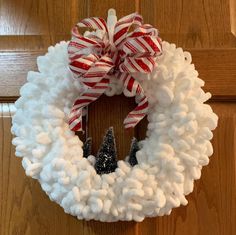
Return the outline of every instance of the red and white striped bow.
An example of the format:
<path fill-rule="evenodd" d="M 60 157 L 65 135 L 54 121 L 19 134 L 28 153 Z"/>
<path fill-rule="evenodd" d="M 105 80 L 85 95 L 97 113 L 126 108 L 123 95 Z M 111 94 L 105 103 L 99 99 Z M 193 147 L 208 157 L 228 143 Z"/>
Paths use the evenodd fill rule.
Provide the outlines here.
<path fill-rule="evenodd" d="M 134 127 L 146 115 L 148 108 L 148 101 L 140 84 L 133 76 L 136 73 L 150 73 L 155 66 L 155 57 L 161 54 L 162 50 L 161 44 L 161 40 L 158 36 L 158 31 L 152 26 L 148 24 L 143 24 L 143 19 L 139 14 L 134 13 L 120 19 L 120 20 L 114 23 L 113 27 L 102 18 L 95 17 L 87 18 L 78 23 L 72 30 L 72 38 L 68 46 L 69 62 L 69 66 L 75 77 L 79 79 L 82 83 L 88 87 L 86 91 L 76 99 L 71 110 L 69 121 L 70 129 L 74 131 L 82 131 L 82 109 L 86 106 L 100 97 L 108 87 L 109 83 L 109 78 L 111 75 L 122 80 L 127 94 L 135 94 L 139 96 L 139 102 L 136 108 L 128 114 L 124 121 L 125 128 Z M 88 27 L 96 30 L 96 33 L 91 33 L 86 36 L 81 35 L 78 31 L 78 27 Z M 133 31 L 129 32 L 131 25 L 135 26 Z"/>

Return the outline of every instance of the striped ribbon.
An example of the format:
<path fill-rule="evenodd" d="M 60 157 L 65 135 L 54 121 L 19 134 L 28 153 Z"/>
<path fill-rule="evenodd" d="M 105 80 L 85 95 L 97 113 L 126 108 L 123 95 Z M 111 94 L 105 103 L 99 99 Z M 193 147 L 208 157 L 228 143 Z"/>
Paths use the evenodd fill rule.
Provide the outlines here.
<path fill-rule="evenodd" d="M 121 79 L 127 94 L 136 94 L 139 98 L 139 102 L 136 108 L 128 114 L 124 121 L 125 128 L 130 128 L 135 126 L 146 114 L 148 110 L 148 101 L 140 84 L 133 76 L 136 73 L 151 73 L 156 64 L 154 59 L 162 53 L 161 40 L 158 36 L 158 31 L 152 26 L 148 24 L 143 24 L 142 16 L 136 13 L 134 13 L 120 19 L 115 25 L 112 37 L 108 29 L 106 21 L 102 18 L 94 17 L 84 19 L 75 26 L 72 30 L 72 38 L 68 46 L 69 66 L 74 75 L 88 88 L 85 92 L 76 99 L 70 112 L 69 121 L 70 129 L 74 131 L 82 131 L 82 109 L 100 97 L 108 87 L 109 83 L 109 77 L 115 75 L 117 79 Z M 78 30 L 78 27 L 88 27 L 96 30 L 96 34 L 92 33 L 86 36 L 81 35 Z M 131 26 L 135 26 L 133 31 L 129 32 Z"/>

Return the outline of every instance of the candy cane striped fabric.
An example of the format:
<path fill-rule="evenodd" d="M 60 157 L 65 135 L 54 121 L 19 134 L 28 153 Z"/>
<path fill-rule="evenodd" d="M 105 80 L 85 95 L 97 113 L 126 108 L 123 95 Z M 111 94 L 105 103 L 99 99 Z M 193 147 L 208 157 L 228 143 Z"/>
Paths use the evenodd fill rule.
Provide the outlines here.
<path fill-rule="evenodd" d="M 108 87 L 110 75 L 114 75 L 123 82 L 126 93 L 131 96 L 137 95 L 140 101 L 135 109 L 128 114 L 124 121 L 125 128 L 130 128 L 135 126 L 146 114 L 148 110 L 148 101 L 141 86 L 132 74 L 137 72 L 146 73 L 150 73 L 156 65 L 155 61 L 155 57 L 161 54 L 162 50 L 161 44 L 161 40 L 158 36 L 158 31 L 152 26 L 148 24 L 143 24 L 142 16 L 136 13 L 134 13 L 120 19 L 116 24 L 114 29 L 114 33 L 110 39 L 108 29 L 105 19 L 94 17 L 88 18 L 83 20 L 76 25 L 79 27 L 88 27 L 97 30 L 103 31 L 103 37 L 98 37 L 92 34 L 87 37 L 80 35 L 77 27 L 72 28 L 72 39 L 68 46 L 69 66 L 75 77 L 79 79 L 88 89 L 76 99 L 71 110 L 69 117 L 69 125 L 71 130 L 76 131 L 82 131 L 82 109 L 100 97 Z M 132 25 L 135 26 L 134 30 L 129 32 Z"/>
<path fill-rule="evenodd" d="M 121 47 L 122 44 L 125 40 L 127 36 L 127 34 L 129 30 L 132 25 L 136 25 L 141 26 L 143 21 L 143 17 L 136 13 L 132 13 L 134 14 L 131 14 L 122 18 L 116 23 L 114 33 L 113 39 L 114 43 L 117 48 Z"/>
<path fill-rule="evenodd" d="M 91 17 L 89 18 L 83 19 L 82 21 L 78 23 L 78 26 L 81 27 L 88 27 L 88 28 L 104 30 L 104 31 L 108 32 L 108 30 L 106 22 L 103 18 L 97 17 Z"/>
<path fill-rule="evenodd" d="M 146 96 L 144 96 L 141 100 L 136 108 L 128 114 L 124 121 L 124 124 L 126 129 L 135 127 L 139 121 L 143 119 L 146 115 L 148 110 L 148 101 Z"/>
<path fill-rule="evenodd" d="M 139 121 L 143 119 L 145 116 L 148 110 L 148 102 L 147 98 L 144 94 L 143 88 L 140 85 L 131 75 L 127 73 L 124 73 L 120 75 L 120 76 L 127 90 L 130 94 L 130 96 L 133 96 L 135 94 L 139 96 L 140 101 L 135 109 L 128 114 L 124 121 L 125 128 L 129 129 L 127 128 L 135 127 Z"/>
<path fill-rule="evenodd" d="M 87 91 L 77 98 L 73 105 L 73 107 L 70 113 L 69 120 L 69 125 L 71 130 L 74 131 L 83 131 L 82 128 L 82 109 L 100 97 L 108 87 L 109 81 L 109 79 L 104 78 L 96 85 L 92 88 L 87 90 Z"/>

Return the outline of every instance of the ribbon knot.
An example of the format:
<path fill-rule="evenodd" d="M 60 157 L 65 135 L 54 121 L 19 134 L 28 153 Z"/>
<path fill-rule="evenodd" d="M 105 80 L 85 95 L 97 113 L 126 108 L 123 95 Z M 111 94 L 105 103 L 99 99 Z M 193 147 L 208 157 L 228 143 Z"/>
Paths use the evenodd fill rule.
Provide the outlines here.
<path fill-rule="evenodd" d="M 70 129 L 74 131 L 82 131 L 82 109 L 97 99 L 108 89 L 110 76 L 114 76 L 122 81 L 126 92 L 130 96 L 139 95 L 139 102 L 136 108 L 128 114 L 124 121 L 125 128 L 134 127 L 146 114 L 148 110 L 148 101 L 140 84 L 134 77 L 136 73 L 151 73 L 156 65 L 155 58 L 162 53 L 161 40 L 158 36 L 158 31 L 152 26 L 148 24 L 143 24 L 143 19 L 139 14 L 134 13 L 120 19 L 119 21 L 113 22 L 114 26 L 108 25 L 104 19 L 96 17 L 87 18 L 78 23 L 72 30 L 72 38 L 68 46 L 69 66 L 75 77 L 79 79 L 88 89 L 74 101 L 69 118 Z M 78 27 L 89 27 L 96 31 L 81 35 L 78 30 Z M 134 26 L 134 30 L 129 32 L 131 26 Z"/>

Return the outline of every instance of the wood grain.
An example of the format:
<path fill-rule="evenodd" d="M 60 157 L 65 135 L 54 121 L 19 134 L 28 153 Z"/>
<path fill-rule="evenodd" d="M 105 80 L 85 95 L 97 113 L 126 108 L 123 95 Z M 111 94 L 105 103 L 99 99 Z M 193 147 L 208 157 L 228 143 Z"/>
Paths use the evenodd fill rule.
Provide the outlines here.
<path fill-rule="evenodd" d="M 41 53 L 37 51 L 38 52 L 34 52 L 32 51 L 30 52 L 8 52 L 0 53 L 0 72 L 1 70 L 0 77 L 0 96 L 4 97 L 9 96 L 18 96 L 20 87 L 26 82 L 27 72 L 31 70 L 35 72 L 37 68 L 36 63 L 36 59 Z"/>
<path fill-rule="evenodd" d="M 155 26 L 160 30 L 160 34 L 163 39 L 168 41 L 177 43 L 180 46 L 186 48 L 228 48 L 236 47 L 235 28 L 235 7 L 232 0 L 230 6 L 230 0 L 213 0 L 215 1 L 207 0 L 203 1 L 193 0 L 157 0 L 140 0 L 140 12 L 144 17 L 145 21 Z"/>
<path fill-rule="evenodd" d="M 102 3 L 103 4 L 98 4 L 97 0 L 88 0 L 88 10 L 89 16 L 97 16 L 98 11 L 100 16 L 106 19 L 107 17 L 107 13 L 108 9 L 112 8 L 116 9 L 116 13 L 118 17 L 119 18 L 132 13 L 136 11 L 138 11 L 138 1 L 136 0 L 130 0 L 128 3 L 127 0 L 103 0 Z"/>
<path fill-rule="evenodd" d="M 86 9 L 87 10 L 85 1 L 81 0 L 72 0 L 68 1 L 64 0 L 46 0 L 42 1 L 28 0 L 0 0 L 0 13 L 1 17 L 0 26 L 0 40 L 1 50 L 15 50 L 19 51 L 38 50 L 47 48 L 50 45 L 62 40 L 66 40 L 70 38 L 70 31 L 72 26 L 77 22 L 79 18 L 83 18 L 86 14 Z"/>
<path fill-rule="evenodd" d="M 228 99 L 230 96 L 230 99 L 236 99 L 236 49 L 191 49 L 187 51 L 191 51 L 193 61 L 199 73 L 200 78 L 202 78 L 205 82 L 204 90 L 211 92 L 214 98 Z M 0 71 L 2 71 L 0 74 L 0 97 L 13 96 L 18 96 L 20 87 L 26 82 L 26 77 L 28 71 L 37 69 L 36 62 L 36 57 L 45 53 L 45 51 L 31 51 L 27 52 L 8 52 L 0 53 Z"/>

